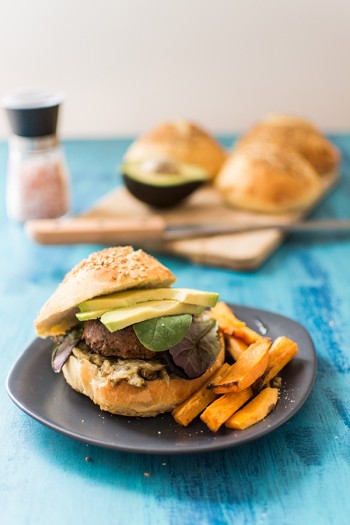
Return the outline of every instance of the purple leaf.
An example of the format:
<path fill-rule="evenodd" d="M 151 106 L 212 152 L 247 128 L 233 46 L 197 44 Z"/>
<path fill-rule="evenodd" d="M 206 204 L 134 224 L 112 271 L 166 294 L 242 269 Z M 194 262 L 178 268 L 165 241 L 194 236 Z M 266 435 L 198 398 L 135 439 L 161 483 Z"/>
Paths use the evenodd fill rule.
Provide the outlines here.
<path fill-rule="evenodd" d="M 169 352 L 176 366 L 183 369 L 188 378 L 191 379 L 202 376 L 206 371 L 216 360 L 220 351 L 221 346 L 218 331 L 218 326 L 215 320 L 210 318 L 206 315 L 194 316 L 192 324 L 187 334 L 183 340 L 169 350 Z"/>
<path fill-rule="evenodd" d="M 55 373 L 59 373 L 71 354 L 74 347 L 80 341 L 82 333 L 82 329 L 74 329 L 63 336 L 59 338 L 54 347 L 51 359 L 51 364 L 52 368 Z"/>

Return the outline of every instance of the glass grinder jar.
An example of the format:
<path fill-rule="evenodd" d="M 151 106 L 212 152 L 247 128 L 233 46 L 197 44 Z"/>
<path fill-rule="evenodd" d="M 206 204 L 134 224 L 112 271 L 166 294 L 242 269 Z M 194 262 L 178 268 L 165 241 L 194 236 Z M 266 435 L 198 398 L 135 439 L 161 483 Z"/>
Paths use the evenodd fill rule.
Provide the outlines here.
<path fill-rule="evenodd" d="M 9 146 L 7 192 L 7 213 L 9 218 L 22 222 L 31 219 L 54 218 L 59 217 L 67 213 L 69 206 L 68 176 L 63 151 L 59 143 L 56 132 L 59 106 L 62 102 L 62 97 L 41 91 L 17 91 L 7 96 L 2 102 L 7 114 L 13 135 L 9 137 Z"/>

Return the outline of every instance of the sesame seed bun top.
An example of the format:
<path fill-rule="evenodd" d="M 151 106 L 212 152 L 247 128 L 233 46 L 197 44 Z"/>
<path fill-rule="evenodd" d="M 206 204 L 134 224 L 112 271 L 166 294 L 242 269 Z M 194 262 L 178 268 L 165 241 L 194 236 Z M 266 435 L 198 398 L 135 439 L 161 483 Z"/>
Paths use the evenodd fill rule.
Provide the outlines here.
<path fill-rule="evenodd" d="M 66 276 L 56 290 L 40 310 L 34 323 L 37 334 L 42 337 L 58 335 L 63 334 L 77 323 L 76 314 L 80 303 L 97 296 L 133 288 L 153 288 L 170 286 L 175 280 L 173 273 L 153 257 L 141 250 L 134 251 L 129 245 L 123 247 L 112 247 L 93 253 L 86 259 L 77 264 Z"/>

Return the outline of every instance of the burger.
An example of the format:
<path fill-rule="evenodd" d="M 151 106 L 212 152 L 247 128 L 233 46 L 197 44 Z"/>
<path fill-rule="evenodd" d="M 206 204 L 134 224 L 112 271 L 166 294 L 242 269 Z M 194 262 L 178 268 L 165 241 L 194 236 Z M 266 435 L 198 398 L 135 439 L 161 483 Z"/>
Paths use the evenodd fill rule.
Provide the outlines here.
<path fill-rule="evenodd" d="M 34 323 L 39 337 L 51 337 L 53 342 L 51 362 L 54 373 L 62 372 L 66 381 L 73 389 L 87 396 L 103 410 L 126 416 L 152 416 L 172 410 L 186 399 L 204 383 L 221 365 L 224 359 L 224 344 L 216 322 L 206 312 L 207 308 L 216 305 L 218 294 L 189 289 L 171 287 L 175 280 L 173 273 L 148 253 L 128 246 L 108 248 L 92 254 L 74 267 L 65 277 L 62 282 L 41 309 Z"/>

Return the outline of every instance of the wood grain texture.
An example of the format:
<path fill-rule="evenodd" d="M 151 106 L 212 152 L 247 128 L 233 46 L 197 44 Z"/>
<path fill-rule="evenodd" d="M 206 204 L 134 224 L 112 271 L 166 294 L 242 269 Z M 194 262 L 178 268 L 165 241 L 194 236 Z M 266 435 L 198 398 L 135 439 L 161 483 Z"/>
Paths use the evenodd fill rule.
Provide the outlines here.
<path fill-rule="evenodd" d="M 292 236 L 257 273 L 247 274 L 195 265 L 172 257 L 160 256 L 161 261 L 170 266 L 178 278 L 178 285 L 218 291 L 225 300 L 275 311 L 299 321 L 311 332 L 319 358 L 318 376 L 310 397 L 298 414 L 275 432 L 253 443 L 227 451 L 181 457 L 123 454 L 76 442 L 42 426 L 21 412 L 7 397 L 3 389 L 0 398 L 1 420 L 0 427 L 1 449 L 0 474 L 0 520 L 3 525 L 92 524 L 101 523 L 155 525 L 200 524 L 220 525 L 227 524 L 244 525 L 347 524 L 350 511 L 349 487 L 350 483 L 350 237 L 339 235 L 321 236 Z M 0 204 L 0 325 L 0 378 L 2 385 L 13 362 L 34 336 L 32 322 L 38 309 L 68 269 L 98 246 L 39 247 L 26 238 L 21 227 L 7 222 L 2 198 Z M 74 214 L 87 210 L 98 197 L 113 189 L 120 181 L 115 169 L 129 141 L 72 141 L 65 144 L 72 180 Z M 350 207 L 350 136 L 336 136 L 335 140 L 344 153 L 341 184 L 315 214 L 315 218 L 348 217 Z M 6 147 L 0 144 L 1 195 L 4 195 Z"/>
<path fill-rule="evenodd" d="M 196 263 L 237 270 L 250 270 L 255 269 L 265 261 L 278 247 L 283 241 L 285 236 L 277 229 L 270 228 L 263 231 L 257 231 L 207 237 L 199 237 L 189 240 L 179 240 L 160 243 L 159 249 L 164 253 L 184 257 Z M 289 224 L 309 215 L 331 190 L 337 182 L 338 174 L 335 170 L 322 178 L 321 193 L 306 210 L 273 215 L 253 212 L 230 208 L 224 203 L 220 194 L 214 187 L 206 186 L 198 190 L 181 204 L 177 207 L 166 210 L 156 210 L 157 215 L 170 227 L 182 227 L 188 225 L 206 224 L 225 225 L 233 224 L 252 225 L 269 224 L 273 220 L 282 224 Z M 117 219 L 125 222 L 125 228 L 135 217 L 143 218 L 145 222 L 153 218 L 156 211 L 135 198 L 124 188 L 118 188 L 104 197 L 90 210 L 83 215 L 84 218 L 97 219 Z M 145 235 L 144 242 L 147 249 L 147 239 Z"/>

